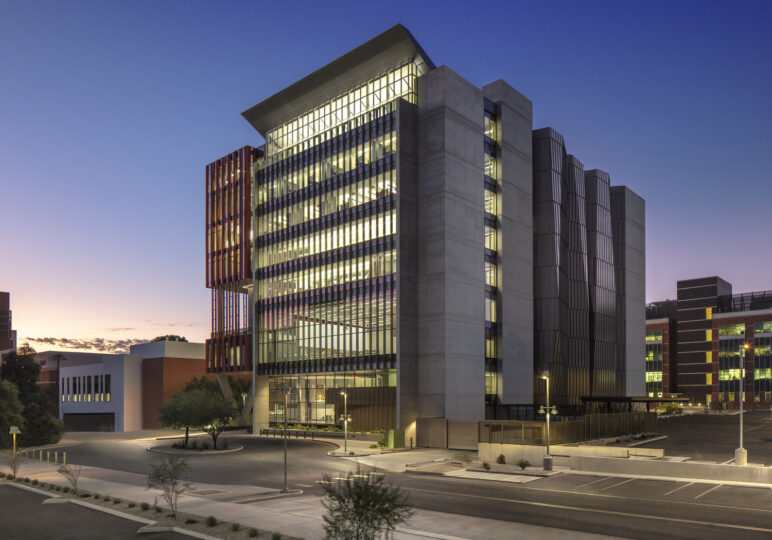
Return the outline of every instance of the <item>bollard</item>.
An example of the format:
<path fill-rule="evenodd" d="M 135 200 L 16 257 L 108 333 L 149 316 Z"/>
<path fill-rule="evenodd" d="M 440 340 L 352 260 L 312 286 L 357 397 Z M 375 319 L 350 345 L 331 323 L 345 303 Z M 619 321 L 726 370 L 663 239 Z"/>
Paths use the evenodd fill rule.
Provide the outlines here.
<path fill-rule="evenodd" d="M 55 451 L 54 454 L 54 463 L 57 464 L 58 464 L 58 451 Z"/>
<path fill-rule="evenodd" d="M 49 463 L 50 463 L 50 451 L 46 451 L 46 462 Z"/>
<path fill-rule="evenodd" d="M 43 460 L 43 450 L 39 450 L 39 461 L 42 462 Z"/>
<path fill-rule="evenodd" d="M 66 459 L 67 453 L 65 452 L 67 451 L 63 452 L 62 464 L 65 465 L 66 465 Z"/>

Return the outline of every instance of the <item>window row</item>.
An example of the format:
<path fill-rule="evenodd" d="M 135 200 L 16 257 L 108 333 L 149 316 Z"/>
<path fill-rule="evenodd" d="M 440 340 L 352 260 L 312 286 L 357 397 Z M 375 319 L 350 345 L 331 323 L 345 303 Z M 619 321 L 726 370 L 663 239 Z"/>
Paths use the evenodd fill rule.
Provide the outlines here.
<path fill-rule="evenodd" d="M 485 111 L 484 120 L 484 135 L 497 142 L 497 127 L 496 116 L 489 111 Z"/>
<path fill-rule="evenodd" d="M 719 325 L 719 336 L 745 335 L 745 323 L 738 323 L 736 324 L 725 324 Z"/>
<path fill-rule="evenodd" d="M 485 280 L 485 284 L 494 287 L 498 287 L 497 272 L 497 265 L 491 262 L 485 261 L 484 264 Z"/>
<path fill-rule="evenodd" d="M 258 345 L 258 363 L 267 363 L 395 354 L 396 346 L 395 296 L 391 290 L 353 296 L 339 301 L 318 304 L 287 307 L 266 310 L 259 316 Z"/>
<path fill-rule="evenodd" d="M 497 322 L 497 300 L 489 298 L 485 298 L 484 313 L 486 322 Z"/>
<path fill-rule="evenodd" d="M 486 223 L 484 227 L 484 242 L 485 248 L 495 251 L 497 250 L 497 229 L 491 226 Z"/>
<path fill-rule="evenodd" d="M 662 371 L 647 371 L 646 374 L 646 382 L 662 382 Z"/>
<path fill-rule="evenodd" d="M 62 377 L 60 383 L 60 393 L 62 402 L 111 402 L 111 374 L 105 374 L 103 375 L 89 375 L 69 377 Z"/>
<path fill-rule="evenodd" d="M 272 212 L 258 218 L 258 237 L 328 215 L 396 193 L 396 172 L 392 170 L 365 178 L 355 183 L 344 186 L 338 189 Z"/>
<path fill-rule="evenodd" d="M 484 206 L 485 212 L 489 213 L 497 217 L 498 203 L 498 194 L 495 192 L 488 189 L 484 189 Z"/>
<path fill-rule="evenodd" d="M 419 70 L 415 63 L 409 62 L 389 71 L 382 75 L 354 88 L 339 96 L 271 130 L 266 133 L 266 155 L 270 156 L 293 147 L 317 136 L 324 136 L 334 127 L 350 121 L 401 97 L 412 103 L 416 102 L 414 88 L 415 78 L 420 75 Z"/>
<path fill-rule="evenodd" d="M 283 423 L 285 411 L 285 393 L 287 402 L 287 423 L 336 424 L 335 411 L 335 402 L 341 390 L 356 388 L 396 387 L 396 369 L 354 372 L 343 372 L 331 374 L 315 374 L 269 377 L 269 422 Z M 327 402 L 328 391 L 331 401 Z"/>
<path fill-rule="evenodd" d="M 489 153 L 484 153 L 484 175 L 489 177 L 494 180 L 498 180 L 497 173 L 497 162 L 496 157 L 488 154 Z"/>
<path fill-rule="evenodd" d="M 392 155 L 396 152 L 396 132 L 392 131 L 363 143 L 355 147 L 342 149 L 335 154 L 295 171 L 289 172 L 274 179 L 267 179 L 257 187 L 257 205 L 325 180 Z"/>
<path fill-rule="evenodd" d="M 258 268 L 284 263 L 298 258 L 328 251 L 378 238 L 386 237 L 396 233 L 396 212 L 392 210 L 375 216 L 371 216 L 355 221 L 346 223 L 318 232 L 276 243 L 259 249 L 257 260 Z"/>
<path fill-rule="evenodd" d="M 360 257 L 332 263 L 324 266 L 320 266 L 261 280 L 258 285 L 259 299 L 265 299 L 357 281 L 396 273 L 396 252 L 392 251 L 370 254 Z"/>
<path fill-rule="evenodd" d="M 661 330 L 648 330 L 646 333 L 646 340 L 647 342 L 652 341 L 662 341 L 663 339 L 663 331 Z"/>

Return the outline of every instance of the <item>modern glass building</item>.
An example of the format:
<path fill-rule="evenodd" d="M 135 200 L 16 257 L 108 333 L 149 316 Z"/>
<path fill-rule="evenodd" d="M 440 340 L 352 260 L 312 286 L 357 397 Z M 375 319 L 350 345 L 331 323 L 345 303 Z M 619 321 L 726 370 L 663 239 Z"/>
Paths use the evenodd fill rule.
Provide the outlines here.
<path fill-rule="evenodd" d="M 256 428 L 283 421 L 321 425 L 335 423 L 342 413 L 344 391 L 355 429 L 404 429 L 410 436 L 418 418 L 503 418 L 532 415 L 543 391 L 542 370 L 550 370 L 558 405 L 577 408 L 583 395 L 643 394 L 628 385 L 626 359 L 643 355 L 643 201 L 627 188 L 611 188 L 607 173 L 584 170 L 578 159 L 566 155 L 561 136 L 551 129 L 532 131 L 531 102 L 500 79 L 479 89 L 445 66 L 437 67 L 403 26 L 396 26 L 242 113 L 265 141 L 263 146 L 243 148 L 207 166 L 207 286 L 212 289 L 212 337 L 207 343 L 208 371 L 215 373 L 254 371 L 254 419 Z M 629 328 L 615 323 L 622 310 L 628 314 Z"/>

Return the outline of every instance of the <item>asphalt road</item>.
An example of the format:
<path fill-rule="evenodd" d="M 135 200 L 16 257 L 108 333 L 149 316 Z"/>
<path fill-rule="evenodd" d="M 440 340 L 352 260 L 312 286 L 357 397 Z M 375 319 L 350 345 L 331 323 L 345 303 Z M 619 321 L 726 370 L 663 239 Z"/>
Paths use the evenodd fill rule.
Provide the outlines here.
<path fill-rule="evenodd" d="M 694 414 L 669 418 L 659 418 L 658 423 L 658 432 L 667 435 L 667 439 L 655 441 L 650 446 L 656 448 L 664 448 L 666 456 L 682 456 L 706 461 L 727 462 L 734 459 L 734 451 L 739 445 L 739 415 L 717 414 Z M 745 413 L 744 424 L 744 446 L 748 451 L 748 462 L 767 465 L 772 465 L 772 417 L 769 412 L 754 411 Z"/>
<path fill-rule="evenodd" d="M 101 540 L 107 537 L 116 540 L 141 538 L 151 540 L 182 540 L 189 537 L 171 532 L 165 532 L 136 534 L 136 530 L 144 524 L 72 504 L 42 504 L 48 497 L 13 487 L 0 485 L 0 507 L 2 511 L 2 523 L 0 527 L 0 538 L 7 540 L 51 539 L 62 540 Z"/>
<path fill-rule="evenodd" d="M 772 489 L 695 483 L 684 481 L 661 481 L 563 473 L 547 478 L 535 478 L 523 484 L 404 473 L 386 473 L 388 481 L 403 488 L 409 495 L 411 503 L 417 508 L 632 538 L 650 539 L 772 538 Z M 282 486 L 282 440 L 233 436 L 230 441 L 245 445 L 244 451 L 217 455 L 191 455 L 189 475 L 191 481 L 221 484 L 254 485 L 277 488 Z M 149 465 L 159 457 L 146 451 L 146 447 L 160 444 L 154 441 L 97 441 L 68 448 L 68 462 L 147 475 Z M 324 472 L 334 475 L 357 468 L 351 460 L 326 456 L 329 445 L 299 440 L 289 440 L 288 484 L 290 488 L 301 488 L 306 493 L 321 493 L 316 482 Z"/>
<path fill-rule="evenodd" d="M 633 479 L 614 477 L 562 474 L 521 484 L 410 474 L 388 475 L 388 480 L 406 490 L 413 505 L 420 508 L 453 513 L 639 539 L 722 539 L 728 538 L 772 539 L 772 490 L 686 482 Z"/>
<path fill-rule="evenodd" d="M 185 455 L 188 463 L 187 477 L 189 481 L 203 483 L 253 485 L 279 489 L 283 487 L 283 439 L 258 438 L 240 435 L 228 435 L 229 446 L 244 445 L 243 451 L 219 454 L 205 454 L 192 451 Z M 150 471 L 150 465 L 161 460 L 161 455 L 147 451 L 147 448 L 172 443 L 167 441 L 110 440 L 106 439 L 83 443 L 66 448 L 68 463 L 147 475 Z M 327 452 L 335 447 L 322 443 L 300 440 L 288 439 L 288 486 L 306 488 L 320 479 L 323 472 L 334 475 L 357 468 L 350 461 L 327 457 Z M 134 483 L 144 484 L 144 480 L 135 478 Z M 128 476 L 121 481 L 131 481 Z"/>

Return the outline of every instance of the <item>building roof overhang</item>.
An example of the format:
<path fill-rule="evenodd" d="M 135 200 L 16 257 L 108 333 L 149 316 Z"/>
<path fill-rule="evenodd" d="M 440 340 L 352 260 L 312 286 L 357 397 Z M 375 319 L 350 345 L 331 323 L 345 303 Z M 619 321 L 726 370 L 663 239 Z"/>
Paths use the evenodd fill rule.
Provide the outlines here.
<path fill-rule="evenodd" d="M 263 101 L 243 112 L 242 116 L 263 136 L 271 129 L 317 106 L 342 94 L 348 90 L 380 75 L 402 63 L 412 60 L 425 63 L 430 70 L 436 67 L 407 29 L 402 24 L 398 24 Z"/>

